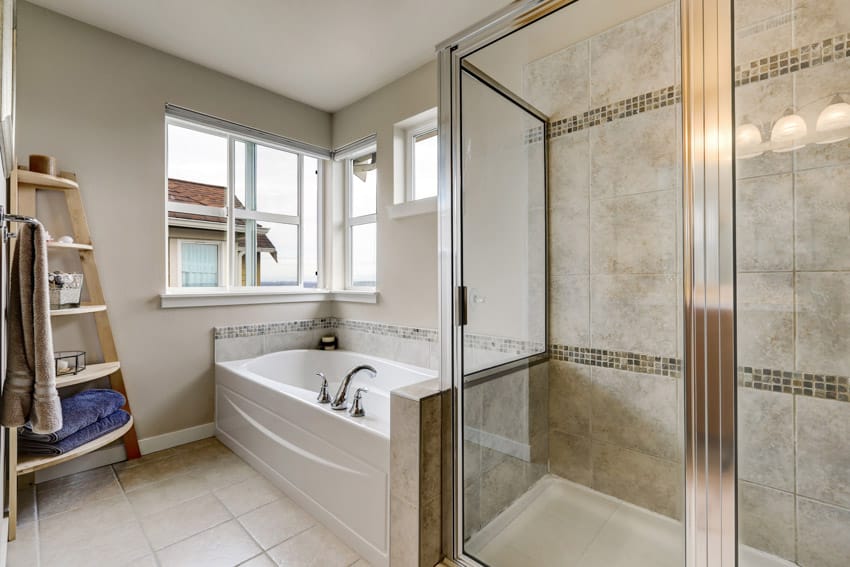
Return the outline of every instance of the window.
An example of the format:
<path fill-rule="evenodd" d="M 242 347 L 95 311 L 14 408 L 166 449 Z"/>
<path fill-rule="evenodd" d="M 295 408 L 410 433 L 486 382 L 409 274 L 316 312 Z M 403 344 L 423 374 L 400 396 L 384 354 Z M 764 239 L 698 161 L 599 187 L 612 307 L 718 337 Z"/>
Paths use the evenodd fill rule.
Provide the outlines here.
<path fill-rule="evenodd" d="M 377 246 L 376 231 L 377 188 L 377 157 L 373 147 L 345 160 L 346 178 L 346 214 L 347 287 L 353 289 L 375 289 L 377 280 L 376 257 Z"/>
<path fill-rule="evenodd" d="M 167 170 L 168 288 L 219 288 L 225 290 L 245 288 L 316 288 L 319 284 L 319 218 L 320 158 L 278 142 L 276 137 L 234 125 L 234 129 L 210 126 L 208 116 L 199 122 L 167 114 Z"/>
<path fill-rule="evenodd" d="M 438 191 L 438 131 L 435 123 L 429 123 L 424 126 L 408 132 L 407 141 L 407 150 L 408 188 L 409 194 L 407 200 L 416 200 L 436 196 Z"/>

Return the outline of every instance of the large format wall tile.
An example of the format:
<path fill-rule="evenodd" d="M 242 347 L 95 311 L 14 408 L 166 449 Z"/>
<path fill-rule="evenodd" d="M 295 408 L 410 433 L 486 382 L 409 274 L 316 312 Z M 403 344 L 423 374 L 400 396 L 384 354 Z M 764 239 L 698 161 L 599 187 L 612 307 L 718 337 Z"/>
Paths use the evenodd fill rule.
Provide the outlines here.
<path fill-rule="evenodd" d="M 592 347 L 652 354 L 658 356 L 676 356 L 677 346 L 677 305 L 676 276 L 623 275 L 619 276 L 599 275 L 591 277 L 591 339 Z"/>
<path fill-rule="evenodd" d="M 797 370 L 814 373 L 833 374 L 847 376 L 850 372 L 850 290 L 850 272 L 803 272 L 797 274 L 795 283 L 797 311 L 796 346 L 797 360 Z"/>
<path fill-rule="evenodd" d="M 794 266 L 793 247 L 794 230 L 793 177 L 789 174 L 782 174 L 739 180 L 736 184 L 736 262 L 738 271 L 767 271 L 792 270 Z"/>
<path fill-rule="evenodd" d="M 677 35 L 674 7 L 671 3 L 591 38 L 591 107 L 596 107 L 674 84 L 676 71 L 675 46 Z"/>
<path fill-rule="evenodd" d="M 850 206 L 850 166 L 840 166 L 808 170 L 796 174 L 795 182 L 796 196 L 796 269 L 803 271 L 828 270 L 833 271 L 850 270 L 850 224 L 848 224 L 848 213 Z"/>
<path fill-rule="evenodd" d="M 801 46 L 821 40 L 850 30 L 850 4 L 844 0 L 795 0 L 795 23 L 794 46 Z"/>
<path fill-rule="evenodd" d="M 795 488 L 794 425 L 794 399 L 792 395 L 743 388 L 739 388 L 737 404 L 738 414 L 738 446 L 739 478 L 783 490 L 793 492 Z"/>
<path fill-rule="evenodd" d="M 550 342 L 557 344 L 585 347 L 590 347 L 590 277 L 586 275 L 573 275 L 571 276 L 552 276 L 550 286 L 551 297 L 550 302 Z"/>
<path fill-rule="evenodd" d="M 768 139 L 771 125 L 786 109 L 794 104 L 794 92 L 793 79 L 791 75 L 782 76 L 741 86 L 735 89 L 735 111 L 738 124 L 747 122 L 763 127 L 763 138 Z M 736 160 L 736 175 L 738 179 L 792 172 L 793 152 L 777 153 L 768 151 L 760 156 L 748 159 Z"/>
<path fill-rule="evenodd" d="M 589 437 L 571 435 L 554 429 L 550 434 L 549 444 L 550 460 L 550 472 L 572 481 L 587 486 L 593 486 L 593 478 L 592 443 Z"/>
<path fill-rule="evenodd" d="M 589 196 L 590 178 L 590 143 L 588 130 L 581 130 L 551 140 L 549 146 L 549 206 L 560 206 L 574 199 L 585 199 Z"/>
<path fill-rule="evenodd" d="M 676 379 L 603 368 L 593 368 L 592 411 L 592 435 L 594 442 L 601 441 L 636 450 L 672 461 L 680 460 L 681 452 L 678 446 Z"/>
<path fill-rule="evenodd" d="M 850 551 L 850 510 L 821 503 L 804 498 L 798 498 L 797 504 L 798 542 L 798 564 L 804 567 L 846 567 Z"/>
<path fill-rule="evenodd" d="M 593 459 L 593 488 L 600 491 L 673 518 L 679 517 L 682 490 L 682 466 L 678 463 L 656 458 L 642 453 L 603 443 L 593 443 L 592 449 Z"/>
<path fill-rule="evenodd" d="M 480 387 L 483 392 L 483 430 L 491 434 L 522 443 L 529 443 L 529 373 L 527 369 L 521 369 L 504 376 L 483 383 Z"/>
<path fill-rule="evenodd" d="M 741 543 L 783 558 L 793 561 L 795 557 L 795 501 L 793 494 L 745 482 L 739 482 L 739 534 Z"/>
<path fill-rule="evenodd" d="M 573 199 L 560 205 L 550 207 L 549 223 L 550 241 L 549 240 L 551 272 L 553 276 L 562 276 L 589 273 L 590 237 L 589 199 L 586 197 Z"/>
<path fill-rule="evenodd" d="M 590 130 L 591 162 L 591 198 L 595 200 L 614 196 L 677 189 L 681 185 L 678 172 L 679 139 L 677 135 L 677 115 L 680 111 L 679 104 L 603 124 Z"/>
<path fill-rule="evenodd" d="M 794 369 L 794 278 L 792 272 L 774 272 L 770 273 L 737 273 L 737 351 L 738 365 L 759 368 Z"/>
<path fill-rule="evenodd" d="M 797 492 L 801 495 L 850 508 L 850 433 L 850 404 L 831 400 L 823 400 L 799 396 L 796 401 L 797 405 L 796 424 L 797 448 Z"/>
<path fill-rule="evenodd" d="M 763 0 L 753 1 L 735 2 L 735 61 L 739 64 L 789 49 L 791 45 L 792 35 L 792 22 L 789 16 L 791 9 L 791 0 Z"/>
<path fill-rule="evenodd" d="M 527 64 L 524 70 L 524 98 L 551 119 L 556 119 L 580 114 L 589 108 L 589 43 L 584 41 Z"/>
<path fill-rule="evenodd" d="M 608 273 L 661 274 L 673 273 L 676 268 L 676 194 L 672 191 L 662 191 L 594 201 L 591 206 L 591 273 L 596 274 Z"/>
<path fill-rule="evenodd" d="M 798 112 L 806 121 L 811 133 L 814 130 L 819 114 L 831 101 L 832 96 L 836 93 L 847 93 L 850 82 L 850 57 L 843 60 L 802 70 L 794 74 L 795 98 Z M 810 144 L 794 153 L 796 171 L 832 165 L 850 164 L 850 139 L 826 144 Z"/>
<path fill-rule="evenodd" d="M 592 386 L 591 367 L 562 361 L 552 360 L 550 364 L 549 403 L 549 428 L 575 435 L 589 436 L 591 424 L 591 390 Z"/>

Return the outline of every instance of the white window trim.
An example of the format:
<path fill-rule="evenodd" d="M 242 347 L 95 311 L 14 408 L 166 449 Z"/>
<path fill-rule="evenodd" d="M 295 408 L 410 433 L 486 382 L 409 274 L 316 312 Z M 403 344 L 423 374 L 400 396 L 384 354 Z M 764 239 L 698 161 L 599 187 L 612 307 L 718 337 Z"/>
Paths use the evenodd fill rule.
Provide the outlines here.
<path fill-rule="evenodd" d="M 160 308 L 184 308 L 222 306 L 312 302 L 348 302 L 372 304 L 376 303 L 379 295 L 377 291 L 361 290 L 295 289 L 285 291 L 268 291 L 261 289 L 238 291 L 227 291 L 214 288 L 193 288 L 207 290 L 202 292 L 175 291 L 168 293 L 160 294 Z M 176 288 L 177 290 L 190 288 Z"/>
<path fill-rule="evenodd" d="M 415 196 L 415 147 L 416 139 L 427 134 L 431 137 L 439 136 L 438 126 L 435 118 L 417 126 L 407 129 L 405 133 L 405 173 L 406 177 L 405 188 L 405 202 L 414 202 L 418 200 Z M 421 199 L 427 199 L 432 197 L 424 197 Z"/>
<path fill-rule="evenodd" d="M 352 261 L 352 228 L 359 225 L 375 223 L 377 231 L 377 213 L 354 217 L 351 212 L 352 204 L 351 198 L 353 169 L 353 160 L 368 154 L 377 152 L 376 137 L 373 135 L 360 141 L 346 146 L 345 150 L 339 152 L 334 156 L 344 160 L 344 191 L 345 231 L 344 235 L 345 247 L 345 276 L 344 280 L 346 291 L 365 292 L 376 292 L 378 283 L 377 278 L 379 260 L 376 253 L 376 286 L 357 286 L 353 284 Z M 378 189 L 376 183 L 376 201 L 375 208 L 377 212 L 377 203 Z"/>
<path fill-rule="evenodd" d="M 304 157 L 313 157 L 319 160 L 317 187 L 317 264 L 320 268 L 323 264 L 322 236 L 324 219 L 322 212 L 323 178 L 321 160 L 330 158 L 330 152 L 319 148 L 315 151 L 306 151 L 300 147 L 281 144 L 272 136 L 253 136 L 238 130 L 231 132 L 226 121 L 220 121 L 224 126 L 209 126 L 203 119 L 199 122 L 187 119 L 186 114 L 193 114 L 180 108 L 181 114 L 171 114 L 171 107 L 167 107 L 164 136 L 167 149 L 169 124 L 226 138 L 228 151 L 227 208 L 222 208 L 173 203 L 168 200 L 168 175 L 165 171 L 165 190 L 166 214 L 165 233 L 166 259 L 168 255 L 168 212 L 198 213 L 213 216 L 227 218 L 226 239 L 219 248 L 225 255 L 224 261 L 220 261 L 220 288 L 194 288 L 172 287 L 168 285 L 168 265 L 165 271 L 165 292 L 160 295 L 162 307 L 185 306 L 188 295 L 196 295 L 203 299 L 197 305 L 224 305 L 257 302 L 252 300 L 231 302 L 222 299 L 232 295 L 239 298 L 273 297 L 277 295 L 281 298 L 280 302 L 305 301 L 309 299 L 291 299 L 296 296 L 313 297 L 329 293 L 323 286 L 328 276 L 319 268 L 318 288 L 304 288 L 302 238 L 303 220 Z M 298 158 L 298 216 L 282 215 L 237 209 L 235 205 L 235 144 L 237 140 L 261 145 L 296 154 Z M 238 218 L 294 225 L 298 226 L 298 286 L 266 286 L 247 289 L 237 284 L 238 270 L 232 268 L 230 258 L 235 262 L 235 222 Z M 167 300 L 172 295 L 179 299 L 175 303 Z M 218 301 L 206 302 L 213 296 L 217 297 Z M 212 120 L 216 119 L 202 115 L 196 115 Z M 263 301 L 270 304 L 276 301 Z"/>

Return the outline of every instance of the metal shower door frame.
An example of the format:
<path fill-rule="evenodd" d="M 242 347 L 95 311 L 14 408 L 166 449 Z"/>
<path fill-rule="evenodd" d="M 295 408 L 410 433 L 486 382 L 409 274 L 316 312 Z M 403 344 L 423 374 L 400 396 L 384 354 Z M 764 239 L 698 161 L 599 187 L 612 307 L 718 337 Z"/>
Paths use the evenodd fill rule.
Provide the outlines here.
<path fill-rule="evenodd" d="M 681 17 L 681 60 L 683 140 L 683 277 L 685 420 L 685 515 L 686 567 L 732 567 L 737 565 L 737 505 L 734 213 L 733 31 L 732 0 L 679 0 Z M 455 291 L 461 283 L 460 170 L 460 76 L 464 57 L 578 0 L 519 0 L 483 21 L 438 45 L 440 162 L 438 203 L 439 235 L 441 386 L 444 393 L 443 450 L 443 474 L 443 553 L 459 565 L 478 565 L 473 559 L 463 555 L 462 496 L 463 480 L 460 462 L 462 435 L 459 385 L 463 375 L 459 301 Z"/>

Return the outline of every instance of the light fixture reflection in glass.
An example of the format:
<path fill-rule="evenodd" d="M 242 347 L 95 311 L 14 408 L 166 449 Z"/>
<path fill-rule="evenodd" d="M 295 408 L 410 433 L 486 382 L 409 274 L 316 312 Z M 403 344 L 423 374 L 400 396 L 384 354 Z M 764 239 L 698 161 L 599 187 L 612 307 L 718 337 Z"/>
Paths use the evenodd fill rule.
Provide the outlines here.
<path fill-rule="evenodd" d="M 840 95 L 836 95 L 831 101 L 829 105 L 819 115 L 816 125 L 816 131 L 820 133 L 835 132 L 835 136 L 830 136 L 817 142 L 819 144 L 825 144 L 838 142 L 847 139 L 850 135 L 847 131 L 850 127 L 850 104 L 846 103 Z M 840 130 L 844 130 L 844 132 L 836 132 Z"/>
<path fill-rule="evenodd" d="M 736 129 L 736 141 L 737 155 L 738 159 L 749 159 L 763 154 L 764 150 L 759 148 L 763 141 L 761 131 L 759 127 L 749 121 L 748 117 L 743 117 L 743 123 Z"/>
<path fill-rule="evenodd" d="M 771 141 L 777 146 L 773 151 L 779 153 L 789 152 L 804 147 L 806 143 L 801 143 L 801 139 L 805 137 L 807 133 L 807 127 L 804 119 L 800 116 L 794 113 L 792 109 L 788 108 L 780 119 L 776 121 L 771 132 Z"/>

